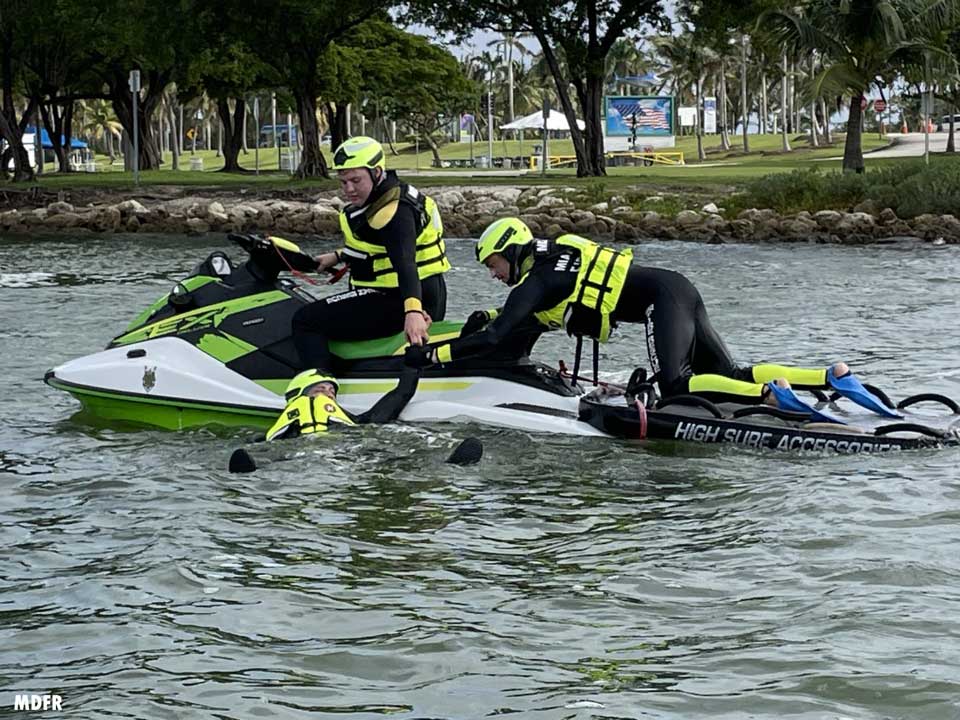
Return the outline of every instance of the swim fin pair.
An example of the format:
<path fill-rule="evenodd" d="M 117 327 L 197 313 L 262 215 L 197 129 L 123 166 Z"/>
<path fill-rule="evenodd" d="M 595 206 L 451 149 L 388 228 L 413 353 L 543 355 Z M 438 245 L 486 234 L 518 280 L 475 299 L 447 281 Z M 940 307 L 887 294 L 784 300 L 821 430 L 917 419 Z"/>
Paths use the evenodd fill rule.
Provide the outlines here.
<path fill-rule="evenodd" d="M 785 388 L 777 386 L 774 382 L 769 382 L 767 386 L 777 401 L 778 406 L 783 410 L 807 414 L 815 421 L 839 424 L 846 424 L 845 422 L 829 414 L 819 410 L 800 399 L 791 388 Z"/>
<path fill-rule="evenodd" d="M 827 380 L 830 386 L 838 393 L 856 404 L 884 417 L 902 419 L 902 415 L 884 405 L 876 396 L 869 392 L 857 378 L 849 371 L 844 375 L 837 377 L 834 373 L 834 369 L 832 365 L 827 371 Z"/>

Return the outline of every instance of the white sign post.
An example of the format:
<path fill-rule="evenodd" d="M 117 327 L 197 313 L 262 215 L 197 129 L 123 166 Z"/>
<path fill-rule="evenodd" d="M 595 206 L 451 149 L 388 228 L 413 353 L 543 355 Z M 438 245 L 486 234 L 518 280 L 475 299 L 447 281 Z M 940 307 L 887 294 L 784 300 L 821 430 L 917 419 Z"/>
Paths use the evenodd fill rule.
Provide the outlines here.
<path fill-rule="evenodd" d="M 132 160 L 132 166 L 135 186 L 139 186 L 139 143 L 138 120 L 138 100 L 141 87 L 140 71 L 135 69 L 130 72 L 128 83 L 132 95 L 133 133 L 132 143 L 133 147 Z"/>

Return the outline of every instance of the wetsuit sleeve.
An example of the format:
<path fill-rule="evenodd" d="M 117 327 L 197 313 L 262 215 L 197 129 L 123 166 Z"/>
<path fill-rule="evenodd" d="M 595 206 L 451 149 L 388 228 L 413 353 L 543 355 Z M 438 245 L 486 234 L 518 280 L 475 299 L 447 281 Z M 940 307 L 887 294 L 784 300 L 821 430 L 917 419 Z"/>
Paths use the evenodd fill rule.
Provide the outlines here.
<path fill-rule="evenodd" d="M 406 202 L 399 202 L 396 211 L 391 219 L 382 229 L 388 239 L 385 244 L 391 262 L 397 273 L 399 289 L 404 300 L 404 311 L 422 310 L 422 291 L 416 261 L 416 242 L 417 236 L 415 215 L 413 210 Z"/>
<path fill-rule="evenodd" d="M 437 346 L 437 358 L 441 363 L 481 354 L 492 350 L 536 312 L 556 305 L 571 293 L 577 276 L 570 273 L 570 278 L 558 273 L 531 273 L 527 278 L 510 292 L 502 310 L 492 322 L 488 323 L 484 329 L 471 335 Z"/>
<path fill-rule="evenodd" d="M 402 412 L 415 393 L 419 382 L 419 370 L 407 368 L 401 373 L 398 386 L 386 394 L 370 409 L 357 415 L 350 415 L 357 424 L 383 424 L 395 421 Z"/>

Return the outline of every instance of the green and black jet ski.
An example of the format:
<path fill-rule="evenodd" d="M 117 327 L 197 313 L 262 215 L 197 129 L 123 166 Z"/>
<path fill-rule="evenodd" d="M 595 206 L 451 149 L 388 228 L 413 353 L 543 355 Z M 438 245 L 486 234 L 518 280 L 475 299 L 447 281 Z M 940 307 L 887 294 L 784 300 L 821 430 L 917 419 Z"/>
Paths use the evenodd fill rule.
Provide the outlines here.
<path fill-rule="evenodd" d="M 127 421 L 173 429 L 212 424 L 269 427 L 284 406 L 282 394 L 290 378 L 301 370 L 291 335 L 291 318 L 298 308 L 315 300 L 291 278 L 279 276 L 285 271 L 300 273 L 316 270 L 316 261 L 287 240 L 234 233 L 228 236 L 248 257 L 237 265 L 222 251 L 213 252 L 169 292 L 140 313 L 104 350 L 54 367 L 44 376 L 47 383 L 74 395 L 89 413 L 104 419 Z M 519 429 L 583 435 L 603 435 L 599 430 L 576 419 L 580 390 L 567 383 L 557 371 L 529 359 L 528 353 L 537 336 L 519 335 L 491 355 L 425 370 L 417 392 L 400 418 L 409 421 L 467 420 Z M 405 337 L 401 334 L 363 342 L 330 344 L 336 356 L 342 406 L 360 413 L 395 386 L 403 360 Z M 434 322 L 430 341 L 440 341 L 458 336 L 461 322 Z"/>

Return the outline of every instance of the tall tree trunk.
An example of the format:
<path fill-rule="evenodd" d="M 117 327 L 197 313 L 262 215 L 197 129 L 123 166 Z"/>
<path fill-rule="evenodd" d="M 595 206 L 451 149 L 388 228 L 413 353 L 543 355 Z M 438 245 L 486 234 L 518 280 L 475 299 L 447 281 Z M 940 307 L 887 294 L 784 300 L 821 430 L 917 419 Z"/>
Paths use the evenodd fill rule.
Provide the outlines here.
<path fill-rule="evenodd" d="M 820 101 L 820 107 L 823 118 L 823 136 L 825 144 L 829 145 L 833 143 L 832 134 L 830 126 L 830 116 L 827 110 L 825 99 L 821 96 Z"/>
<path fill-rule="evenodd" d="M 705 154 L 703 146 L 703 119 L 702 115 L 704 110 L 702 95 L 702 76 L 698 75 L 696 82 L 697 124 L 696 130 L 698 161 L 705 161 Z"/>
<path fill-rule="evenodd" d="M 349 138 L 348 125 L 348 111 L 349 103 L 335 102 L 326 102 L 323 107 L 327 120 L 331 137 L 331 152 L 335 150 L 341 144 Z"/>
<path fill-rule="evenodd" d="M 862 127 L 862 115 L 861 102 L 863 98 L 863 91 L 854 94 L 851 99 L 844 151 L 842 168 L 843 172 L 855 172 L 859 174 L 864 172 L 864 164 L 861 139 Z"/>
<path fill-rule="evenodd" d="M 727 122 L 728 117 L 727 112 L 726 66 L 724 57 L 720 59 L 719 104 L 719 117 L 721 137 L 721 146 L 724 151 L 730 150 L 731 147 Z"/>
<path fill-rule="evenodd" d="M 5 108 L 0 112 L 0 138 L 4 139 L 8 145 L 0 161 L 0 176 L 5 177 L 8 173 L 8 158 L 12 158 L 14 166 L 12 180 L 14 182 L 23 182 L 32 181 L 35 177 L 34 172 L 29 162 L 29 155 L 22 141 L 23 132 L 20 124 L 16 122 L 13 107 L 11 90 L 11 113 L 8 114 Z M 28 110 L 27 118 L 32 110 L 32 104 Z M 5 96 L 3 105 L 7 105 Z M 6 87 L 4 93 L 6 97 Z"/>
<path fill-rule="evenodd" d="M 238 157 L 243 145 L 244 129 L 243 119 L 246 114 L 246 102 L 241 98 L 236 98 L 233 111 L 230 110 L 230 102 L 228 98 L 216 98 L 216 104 L 221 126 L 221 137 L 223 149 L 224 165 L 220 172 L 242 173 L 248 171 L 240 166 Z"/>
<path fill-rule="evenodd" d="M 782 151 L 787 152 L 791 151 L 788 135 L 788 62 L 786 52 L 782 55 L 781 97 L 780 119 L 782 138 Z"/>
<path fill-rule="evenodd" d="M 106 147 L 108 155 L 111 165 L 112 165 L 115 159 L 115 156 L 113 144 L 113 133 L 110 128 L 106 128 L 105 133 L 105 139 Z"/>
<path fill-rule="evenodd" d="M 810 110 L 810 143 L 812 147 L 819 147 L 817 128 L 817 104 L 816 99 L 811 101 Z"/>
<path fill-rule="evenodd" d="M 439 148 L 436 142 L 433 138 L 431 132 L 421 132 L 421 135 L 428 145 L 433 155 L 434 161 L 434 167 L 438 168 L 442 168 L 442 161 L 439 152 Z"/>
<path fill-rule="evenodd" d="M 760 132 L 765 135 L 768 133 L 768 113 L 769 113 L 766 77 L 765 68 L 761 73 L 761 103 Z M 761 62 L 765 67 L 766 58 L 761 55 Z"/>
<path fill-rule="evenodd" d="M 295 176 L 300 179 L 320 177 L 329 178 L 330 176 L 326 163 L 320 148 L 320 141 L 319 128 L 316 116 L 316 99 L 317 93 L 310 88 L 299 88 L 294 92 L 302 136 L 301 140 L 303 152 L 301 161 Z"/>
<path fill-rule="evenodd" d="M 172 156 L 172 164 L 171 166 L 173 170 L 179 170 L 180 142 L 178 135 L 177 115 L 172 102 L 168 107 L 168 114 L 170 133 L 170 149 Z"/>
<path fill-rule="evenodd" d="M 386 133 L 386 141 L 390 150 L 391 155 L 395 156 L 399 154 L 395 148 L 396 140 L 396 121 L 391 121 L 387 129 L 390 131 Z"/>
<path fill-rule="evenodd" d="M 247 135 L 247 119 L 248 113 L 247 113 L 245 100 L 243 100 L 244 104 L 244 112 L 242 122 L 242 129 L 241 133 L 242 149 L 243 154 L 248 154 Z"/>
<path fill-rule="evenodd" d="M 946 148 L 946 152 L 951 153 L 955 153 L 955 119 L 956 107 L 951 104 L 950 106 L 949 127 L 949 134 Z"/>
<path fill-rule="evenodd" d="M 58 172 L 63 173 L 70 173 L 68 152 L 69 140 L 64 137 L 65 125 L 65 117 L 68 112 L 72 113 L 72 103 L 67 103 L 70 110 L 61 110 L 56 97 L 51 96 L 49 105 L 38 100 L 43 126 L 47 131 L 55 157 L 57 158 Z"/>
<path fill-rule="evenodd" d="M 603 62 L 600 63 L 601 73 L 600 78 L 588 78 L 586 85 L 580 77 L 573 81 L 578 92 L 584 117 L 585 129 L 581 131 L 577 123 L 576 112 L 572 104 L 567 87 L 567 80 L 562 73 L 558 59 L 545 33 L 541 30 L 535 28 L 534 33 L 541 46 L 543 54 L 555 83 L 559 102 L 570 127 L 571 138 L 577 160 L 577 176 L 581 177 L 605 175 L 599 112 L 603 78 L 602 73 Z M 597 117 L 590 117 L 587 105 L 595 102 Z M 597 149 L 599 143 L 599 154 Z"/>
<path fill-rule="evenodd" d="M 29 155 L 22 141 L 23 132 L 34 110 L 33 100 L 28 100 L 27 109 L 19 121 L 17 118 L 16 105 L 14 101 L 14 71 L 13 66 L 14 52 L 11 46 L 12 39 L 9 34 L 0 33 L 0 78 L 2 78 L 2 104 L 0 104 L 0 135 L 8 144 L 8 150 L 14 165 L 12 182 L 34 181 L 35 175 L 29 161 Z M 8 172 L 8 162 L 5 157 L 0 164 L 0 176 L 6 176 Z"/>
<path fill-rule="evenodd" d="M 139 171 L 159 169 L 160 155 L 155 136 L 152 131 L 152 123 L 153 115 L 162 97 L 163 90 L 169 82 L 169 73 L 152 70 L 146 72 L 146 90 L 141 92 L 141 99 L 137 103 L 138 117 Z M 132 99 L 127 83 L 127 74 L 122 71 L 115 71 L 109 84 L 109 94 L 117 117 L 128 134 L 133 133 L 133 120 Z"/>
<path fill-rule="evenodd" d="M 743 149 L 744 153 L 750 153 L 748 132 L 749 118 L 749 113 L 747 87 L 747 38 L 746 34 L 742 34 L 741 39 L 741 104 L 743 116 Z"/>
<path fill-rule="evenodd" d="M 791 61 L 791 107 L 793 114 L 792 126 L 794 133 L 800 133 L 800 126 L 801 108 L 799 95 L 800 95 L 798 84 L 799 76 L 799 59 L 796 58 Z"/>
<path fill-rule="evenodd" d="M 811 125 L 810 132 L 810 143 L 812 147 L 819 147 L 817 128 L 817 98 L 811 98 L 810 109 L 810 121 Z M 809 67 L 811 84 L 813 84 L 816 73 L 816 52 L 811 52 L 809 60 Z"/>

